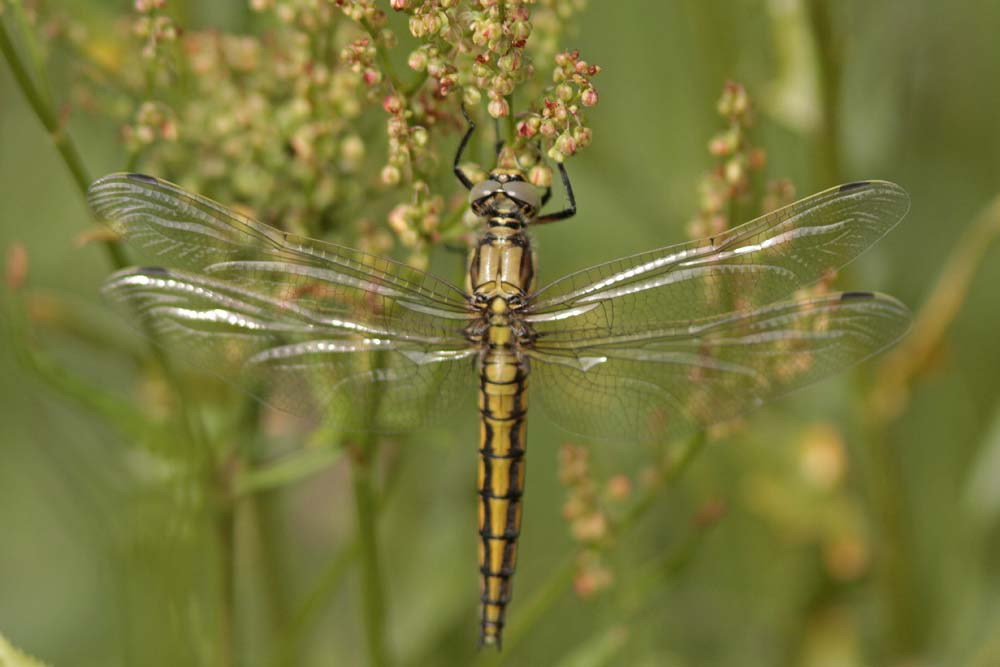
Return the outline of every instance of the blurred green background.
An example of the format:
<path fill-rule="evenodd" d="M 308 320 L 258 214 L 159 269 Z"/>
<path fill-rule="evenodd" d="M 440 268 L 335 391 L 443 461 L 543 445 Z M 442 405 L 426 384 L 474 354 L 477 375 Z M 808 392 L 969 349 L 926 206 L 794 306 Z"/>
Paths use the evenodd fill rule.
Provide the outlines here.
<path fill-rule="evenodd" d="M 1000 4 L 836 1 L 829 36 L 812 32 L 792 1 L 707 0 L 592 2 L 566 43 L 602 67 L 592 146 L 568 163 L 581 212 L 573 221 L 540 229 L 536 236 L 543 282 L 585 265 L 679 241 L 698 206 L 697 183 L 711 163 L 706 141 L 722 127 L 714 106 L 726 79 L 745 83 L 760 110 L 753 140 L 768 150 L 768 174 L 792 179 L 800 196 L 845 181 L 874 177 L 895 181 L 912 193 L 912 211 L 898 228 L 840 276 L 838 287 L 891 292 L 942 332 L 921 360 L 896 418 L 879 421 L 866 406 L 887 371 L 877 360 L 762 409 L 732 433 L 712 440 L 683 476 L 655 494 L 634 529 L 621 535 L 600 555 L 611 585 L 583 599 L 566 584 L 579 548 L 560 512 L 566 493 L 558 478 L 558 449 L 568 438 L 535 412 L 529 428 L 530 469 L 516 593 L 508 614 L 518 637 L 500 657 L 476 655 L 477 597 L 475 514 L 476 431 L 472 399 L 456 421 L 386 446 L 397 476 L 378 523 L 388 600 L 387 633 L 393 662 L 406 665 L 999 665 L 1000 653 L 1000 309 L 1000 251 L 992 241 L 1000 222 L 979 217 L 1000 192 L 1000 135 L 997 131 Z M 162 482 L 167 474 L 102 418 L 57 394 L 17 360 L 14 325 L 4 308 L 0 347 L 0 634 L 51 664 L 81 666 L 211 664 L 217 633 L 214 604 L 220 552 L 209 517 L 190 519 L 190 507 L 205 502 Z M 366 664 L 355 558 L 349 473 L 343 461 L 306 481 L 260 496 L 238 520 L 235 641 L 238 665 L 273 665 L 278 651 L 273 613 L 303 622 L 296 665 Z M 75 242 L 90 220 L 67 172 L 5 68 L 0 66 L 0 248 L 24 242 L 30 259 L 30 285 L 67 304 L 93 336 L 128 337 L 98 296 L 109 266 L 99 247 Z M 126 395 L 137 391 L 129 358 L 59 331 L 42 336 L 46 354 L 88 381 Z M 812 48 L 839 53 L 839 109 L 832 135 L 796 126 L 818 103 L 801 84 L 817 73 Z M 92 176 L 120 169 L 124 160 L 114 125 L 76 113 L 70 127 Z M 625 471 L 639 479 L 646 452 L 602 452 L 600 443 L 590 446 L 597 480 Z M 191 25 L 232 27 L 242 14 L 233 3 L 188 3 Z M 126 11 L 128 3 L 67 2 L 50 4 L 84 17 Z M 804 90 L 804 111 L 788 112 L 783 95 Z M 721 503 L 726 509 L 713 522 L 703 518 Z M 831 168 L 829 138 L 842 157 Z M 946 298 L 923 310 L 939 287 Z"/>

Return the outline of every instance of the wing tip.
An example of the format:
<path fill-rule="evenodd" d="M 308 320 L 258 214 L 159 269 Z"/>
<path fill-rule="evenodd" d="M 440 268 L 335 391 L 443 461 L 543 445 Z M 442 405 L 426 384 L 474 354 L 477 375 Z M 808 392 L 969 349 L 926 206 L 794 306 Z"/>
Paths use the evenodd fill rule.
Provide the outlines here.
<path fill-rule="evenodd" d="M 144 186 L 156 186 L 164 183 L 159 179 L 149 175 L 132 172 L 116 172 L 101 177 L 93 181 L 87 189 L 87 200 L 88 204 L 98 220 L 107 221 L 114 218 L 116 207 L 123 195 L 123 188 L 140 184 Z"/>
<path fill-rule="evenodd" d="M 149 175 L 136 172 L 126 172 L 120 175 L 131 180 L 135 180 L 150 184 L 159 184 L 159 179 Z"/>
<path fill-rule="evenodd" d="M 884 222 L 883 235 L 889 231 L 902 221 L 910 211 L 911 205 L 911 198 L 906 189 L 894 182 L 885 180 L 859 180 L 836 186 L 830 190 L 837 195 L 859 195 L 863 198 L 871 197 L 880 202 L 884 208 L 884 213 L 879 218 Z"/>
<path fill-rule="evenodd" d="M 894 296 L 879 292 L 857 291 L 844 292 L 839 295 L 839 302 L 848 307 L 854 304 L 860 304 L 864 302 L 870 302 L 870 307 L 876 308 L 882 317 L 891 319 L 895 322 L 891 334 L 887 336 L 885 344 L 877 350 L 873 350 L 869 356 L 874 356 L 892 345 L 905 335 L 912 325 L 913 313 L 907 305 Z"/>
<path fill-rule="evenodd" d="M 875 189 L 884 192 L 891 192 L 905 199 L 909 200 L 909 194 L 906 189 L 894 182 L 886 180 L 871 179 L 854 181 L 842 184 L 834 188 L 838 194 L 842 194 L 871 189 Z"/>
<path fill-rule="evenodd" d="M 140 266 L 133 269 L 133 273 L 138 273 L 158 275 L 167 275 L 171 272 L 166 268 L 161 266 Z"/>
<path fill-rule="evenodd" d="M 870 185 L 874 182 L 866 179 L 860 181 L 856 181 L 843 184 L 838 187 L 838 193 L 845 193 L 860 189 Z"/>
<path fill-rule="evenodd" d="M 127 182 L 137 182 L 152 185 L 157 185 L 162 184 L 161 180 L 153 176 L 136 172 L 115 172 L 100 177 L 92 182 L 88 189 L 88 195 L 92 196 L 96 193 L 99 193 L 104 187 L 118 183 Z"/>
<path fill-rule="evenodd" d="M 845 303 L 869 301 L 877 302 L 881 304 L 891 305 L 909 313 L 909 309 L 904 303 L 894 296 L 885 293 L 873 291 L 845 291 L 838 294 L 839 301 Z"/>

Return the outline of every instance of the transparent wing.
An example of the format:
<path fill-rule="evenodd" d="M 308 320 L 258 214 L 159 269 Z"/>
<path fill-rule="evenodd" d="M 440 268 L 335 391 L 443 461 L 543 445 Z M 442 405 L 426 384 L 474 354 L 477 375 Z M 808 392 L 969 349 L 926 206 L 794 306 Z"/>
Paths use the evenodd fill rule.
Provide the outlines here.
<path fill-rule="evenodd" d="M 93 211 L 127 239 L 130 244 L 141 247 L 172 268 L 191 269 L 206 276 L 233 283 L 265 295 L 295 302 L 322 316 L 352 323 L 401 338 L 429 339 L 460 336 L 461 328 L 472 315 L 464 292 L 449 283 L 401 263 L 340 246 L 291 235 L 248 218 L 220 204 L 153 177 L 136 174 L 114 174 L 97 180 L 89 189 L 88 199 Z"/>
<path fill-rule="evenodd" d="M 435 340 L 400 336 L 344 321 L 335 321 L 297 301 L 281 299 L 227 282 L 196 274 L 157 268 L 126 269 L 111 275 L 104 288 L 105 294 L 137 320 L 139 328 L 190 364 L 233 381 L 268 404 L 298 414 L 329 417 L 346 430 L 400 431 L 429 422 L 465 397 L 473 395 L 475 350 L 454 337 Z"/>
<path fill-rule="evenodd" d="M 842 293 L 805 300 L 782 302 L 747 312 L 734 312 L 646 332 L 580 340 L 548 346 L 542 338 L 529 354 L 531 367 L 530 392 L 554 421 L 570 431 L 588 437 L 615 440 L 645 440 L 669 438 L 735 416 L 766 401 L 837 372 L 884 349 L 903 335 L 911 321 L 908 309 L 890 296 L 868 293 Z"/>
<path fill-rule="evenodd" d="M 159 256 L 170 268 L 129 269 L 111 276 L 104 290 L 112 300 L 125 305 L 126 314 L 138 320 L 139 327 L 190 364 L 236 382 L 266 402 L 298 414 L 331 415 L 349 429 L 403 430 L 428 421 L 474 386 L 473 353 L 462 331 L 474 315 L 462 290 L 428 274 L 399 263 L 348 248 L 294 236 L 252 220 L 217 203 L 161 180 L 137 174 L 115 174 L 96 181 L 87 193 L 93 210 L 131 243 Z"/>
<path fill-rule="evenodd" d="M 684 323 L 736 311 L 746 311 L 789 297 L 796 290 L 833 273 L 867 249 L 901 220 L 910 206 L 907 193 L 897 185 L 888 182 L 868 181 L 839 186 L 802 200 L 712 238 L 672 246 L 590 267 L 557 280 L 530 297 L 526 317 L 548 344 L 639 333 L 659 329 L 670 323 Z"/>

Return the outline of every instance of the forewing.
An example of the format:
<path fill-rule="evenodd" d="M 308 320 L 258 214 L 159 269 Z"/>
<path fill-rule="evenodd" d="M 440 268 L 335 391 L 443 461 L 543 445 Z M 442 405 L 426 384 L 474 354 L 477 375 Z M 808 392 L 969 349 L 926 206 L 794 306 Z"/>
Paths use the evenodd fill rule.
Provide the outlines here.
<path fill-rule="evenodd" d="M 748 311 L 787 298 L 796 290 L 833 273 L 867 249 L 902 219 L 909 207 L 909 196 L 897 185 L 879 180 L 839 185 L 711 238 L 672 246 L 590 267 L 559 279 L 531 296 L 525 312 L 536 330 L 551 345 L 584 339 L 633 334 L 656 330 L 667 325 L 715 317 L 733 311 Z"/>
<path fill-rule="evenodd" d="M 532 396 L 554 420 L 569 431 L 588 437 L 615 440 L 667 439 L 730 418 L 787 392 L 829 376 L 884 349 L 904 334 L 911 320 L 908 309 L 890 296 L 867 293 L 842 293 L 804 300 L 782 302 L 747 312 L 734 312 L 640 333 L 579 340 L 550 346 L 542 338 L 530 354 Z"/>
<path fill-rule="evenodd" d="M 88 200 L 97 217 L 106 221 L 131 244 L 157 255 L 157 261 L 173 268 L 187 269 L 238 285 L 256 293 L 299 304 L 320 317 L 360 325 L 386 336 L 390 334 L 419 341 L 452 336 L 473 316 L 464 293 L 456 287 L 429 274 L 397 262 L 348 248 L 292 235 L 253 220 L 207 198 L 186 191 L 173 184 L 149 176 L 123 173 L 100 178 L 89 189 Z"/>
<path fill-rule="evenodd" d="M 235 283 L 188 272 L 154 268 L 124 270 L 112 275 L 104 287 L 105 294 L 135 320 L 139 328 L 187 364 L 232 381 L 266 403 L 297 414 L 329 418 L 345 430 L 399 431 L 428 423 L 471 394 L 474 387 L 474 351 L 458 333 L 434 339 L 368 327 L 360 323 L 333 319 L 303 302 L 261 293 Z"/>

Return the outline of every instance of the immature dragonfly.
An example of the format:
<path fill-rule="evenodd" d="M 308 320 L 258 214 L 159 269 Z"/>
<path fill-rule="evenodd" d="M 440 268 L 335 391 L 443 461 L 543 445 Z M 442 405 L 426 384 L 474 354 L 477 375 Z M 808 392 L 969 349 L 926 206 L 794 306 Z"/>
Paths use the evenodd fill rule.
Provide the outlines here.
<path fill-rule="evenodd" d="M 475 126 L 470 123 L 455 158 L 455 174 L 470 193 L 470 206 L 485 224 L 470 258 L 465 289 L 390 259 L 285 233 L 162 180 L 139 174 L 112 174 L 93 183 L 88 194 L 92 209 L 132 243 L 158 253 L 170 267 L 129 268 L 110 276 L 104 291 L 140 319 L 143 328 L 203 367 L 240 380 L 263 401 L 294 412 L 329 410 L 345 429 L 404 430 L 428 422 L 474 391 L 479 395 L 479 560 L 481 575 L 481 644 L 499 646 L 517 557 L 525 468 L 527 385 L 553 420 L 574 433 L 605 440 L 667 439 L 734 416 L 769 399 L 837 372 L 889 346 L 905 332 L 910 319 L 908 310 L 892 297 L 862 291 L 796 298 L 795 291 L 833 273 L 878 240 L 907 213 L 908 195 L 891 182 L 859 182 L 832 188 L 713 237 L 654 250 L 583 269 L 536 289 L 535 261 L 526 232 L 532 226 L 573 216 L 576 202 L 564 167 L 558 167 L 571 207 L 545 216 L 539 213 L 548 198 L 526 182 L 508 150 L 501 150 L 497 167 L 484 182 L 472 183 L 458 163 Z"/>

